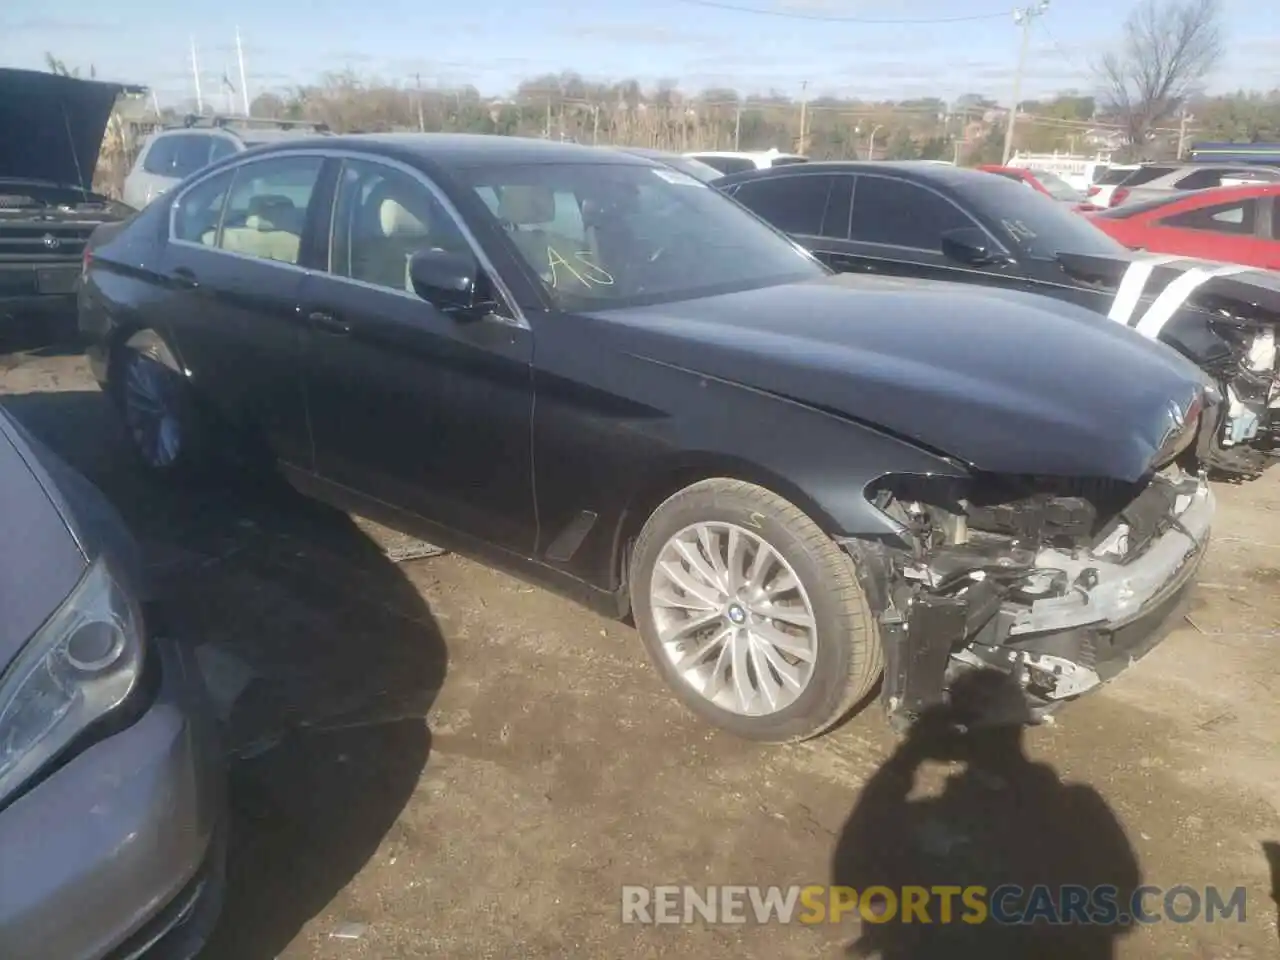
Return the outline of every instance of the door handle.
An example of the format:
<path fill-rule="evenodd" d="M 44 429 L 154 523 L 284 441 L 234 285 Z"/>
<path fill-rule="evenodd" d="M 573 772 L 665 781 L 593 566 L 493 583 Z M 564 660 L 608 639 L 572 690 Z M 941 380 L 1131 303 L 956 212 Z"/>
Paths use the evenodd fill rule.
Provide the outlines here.
<path fill-rule="evenodd" d="M 329 334 L 341 336 L 348 335 L 351 330 L 350 325 L 333 314 L 326 311 L 312 311 L 307 316 L 308 323 L 316 329 Z"/>
<path fill-rule="evenodd" d="M 193 271 L 185 267 L 179 267 L 174 269 L 171 275 L 171 279 L 179 286 L 188 289 L 195 289 L 199 287 L 199 282 Z"/>

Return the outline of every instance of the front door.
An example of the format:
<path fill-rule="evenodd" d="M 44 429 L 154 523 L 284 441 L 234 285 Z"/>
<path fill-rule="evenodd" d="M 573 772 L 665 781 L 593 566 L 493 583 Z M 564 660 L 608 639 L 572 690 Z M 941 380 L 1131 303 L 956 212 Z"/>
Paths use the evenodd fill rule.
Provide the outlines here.
<path fill-rule="evenodd" d="M 311 449 L 300 364 L 302 340 L 296 311 L 304 273 L 300 264 L 303 232 L 318 206 L 323 159 L 315 156 L 280 156 L 246 162 L 200 180 L 177 196 L 163 270 L 170 303 L 165 304 L 163 321 L 172 334 L 191 381 L 233 425 L 253 430 L 284 462 L 310 469 Z"/>
<path fill-rule="evenodd" d="M 466 321 L 448 316 L 414 293 L 408 279 L 408 258 L 422 247 L 475 252 L 427 178 L 406 168 L 367 159 L 343 160 L 334 201 L 327 270 L 308 274 L 302 285 L 302 315 L 308 326 L 305 356 L 306 386 L 318 474 L 322 479 L 506 549 L 532 554 L 536 537 L 532 474 L 532 333 L 513 317 Z"/>

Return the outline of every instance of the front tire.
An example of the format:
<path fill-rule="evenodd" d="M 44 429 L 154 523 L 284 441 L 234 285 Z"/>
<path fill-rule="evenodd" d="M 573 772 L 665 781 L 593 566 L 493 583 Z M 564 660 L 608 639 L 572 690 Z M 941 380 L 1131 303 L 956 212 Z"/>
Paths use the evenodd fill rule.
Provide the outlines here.
<path fill-rule="evenodd" d="M 667 499 L 652 513 L 635 544 L 629 573 L 632 610 L 645 647 L 661 675 L 689 708 L 712 723 L 744 738 L 770 742 L 800 741 L 828 731 L 871 691 L 882 671 L 883 657 L 879 638 L 849 557 L 798 507 L 765 488 L 737 480 L 718 478 L 698 482 Z"/>

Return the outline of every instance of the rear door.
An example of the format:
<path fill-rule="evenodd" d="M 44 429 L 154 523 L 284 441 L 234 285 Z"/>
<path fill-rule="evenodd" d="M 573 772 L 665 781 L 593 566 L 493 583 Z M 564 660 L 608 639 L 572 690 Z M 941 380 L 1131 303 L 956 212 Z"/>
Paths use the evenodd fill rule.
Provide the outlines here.
<path fill-rule="evenodd" d="M 1148 249 L 1157 252 L 1179 254 L 1270 269 L 1280 269 L 1279 246 L 1267 236 L 1272 224 L 1269 198 L 1247 198 L 1215 204 L 1208 204 L 1169 214 L 1154 221 L 1141 238 L 1148 241 Z"/>
<path fill-rule="evenodd" d="M 777 228 L 787 233 L 826 264 L 835 268 L 838 255 L 838 245 L 848 239 L 853 177 L 845 174 L 828 174 L 820 175 L 794 174 L 751 180 L 740 184 L 732 194 L 735 199 Z"/>
<path fill-rule="evenodd" d="M 305 234 L 314 234 L 324 202 L 324 159 L 318 156 L 276 155 L 225 168 L 188 186 L 175 198 L 163 272 L 170 303 L 165 310 L 169 328 L 194 384 L 234 424 L 256 432 L 286 463 L 311 467 L 311 447 L 300 366 L 301 336 L 298 307 L 304 268 Z"/>
<path fill-rule="evenodd" d="M 301 313 L 307 322 L 305 360 L 306 389 L 315 447 L 315 472 L 326 481 L 506 549 L 532 554 L 537 530 L 532 481 L 532 333 L 509 305 L 508 316 L 463 320 L 448 315 L 414 293 L 408 278 L 408 260 L 417 249 L 440 248 L 483 258 L 440 191 L 422 173 L 371 157 L 342 159 L 333 208 L 325 270 L 310 274 L 303 280 Z"/>

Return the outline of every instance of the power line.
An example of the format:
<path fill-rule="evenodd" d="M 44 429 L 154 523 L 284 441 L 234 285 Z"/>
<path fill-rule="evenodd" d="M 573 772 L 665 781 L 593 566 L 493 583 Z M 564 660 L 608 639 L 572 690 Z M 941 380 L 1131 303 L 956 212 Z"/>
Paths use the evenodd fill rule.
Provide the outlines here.
<path fill-rule="evenodd" d="M 743 6 L 718 0 L 677 0 L 686 4 L 729 11 L 782 18 L 826 22 L 874 25 L 921 25 L 969 22 L 1007 18 L 1008 11 L 992 13 L 936 18 L 902 19 L 875 19 L 781 10 L 764 9 L 756 7 Z"/>

